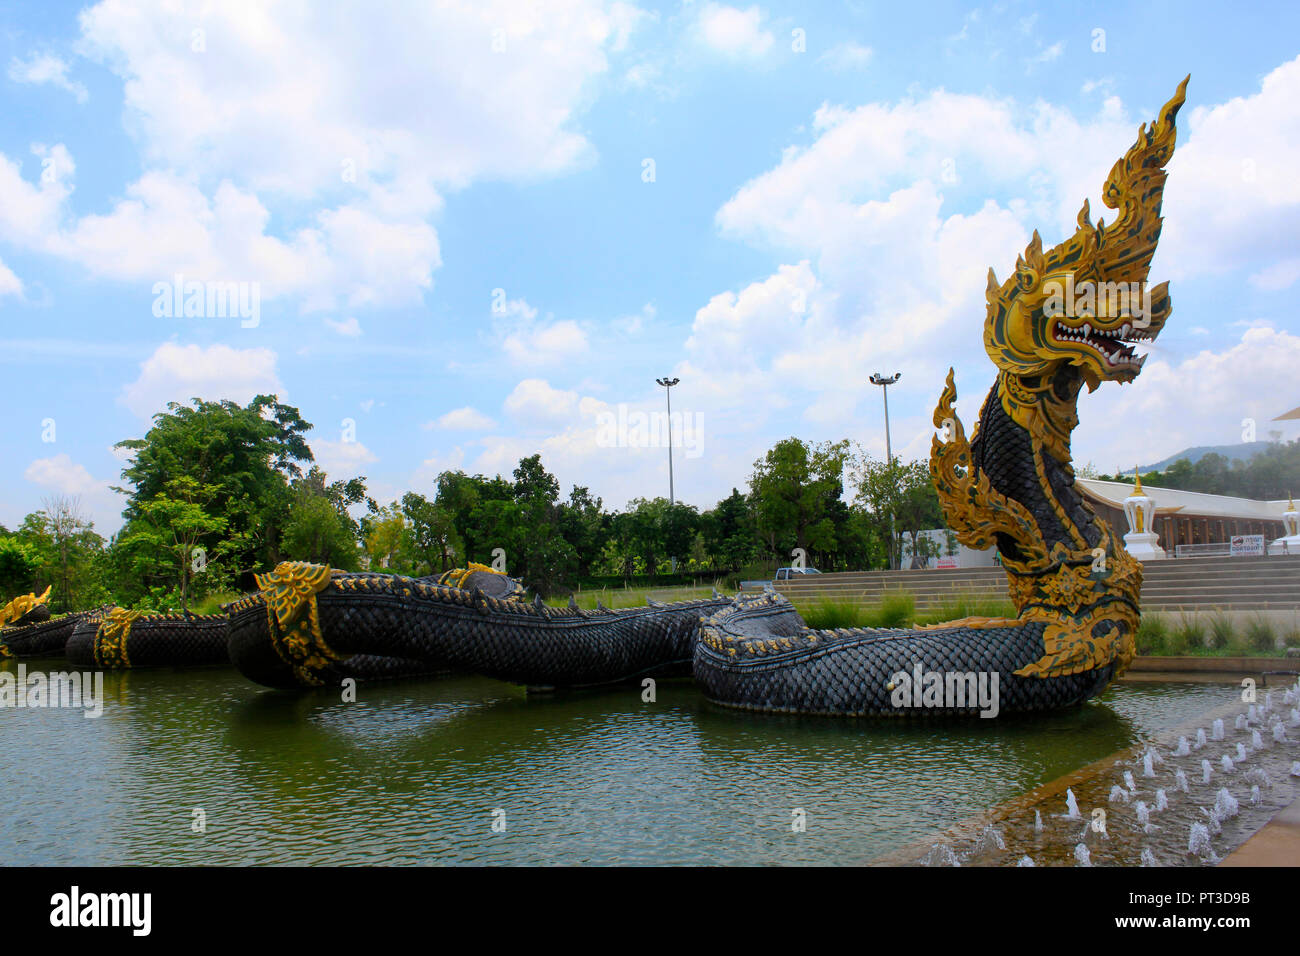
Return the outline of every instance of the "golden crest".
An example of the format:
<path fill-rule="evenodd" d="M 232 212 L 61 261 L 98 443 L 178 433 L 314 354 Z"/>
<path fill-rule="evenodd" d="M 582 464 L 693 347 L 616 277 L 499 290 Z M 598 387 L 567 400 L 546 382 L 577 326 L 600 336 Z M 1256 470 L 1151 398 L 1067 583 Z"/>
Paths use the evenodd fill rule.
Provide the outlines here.
<path fill-rule="evenodd" d="M 1132 381 L 1143 366 L 1129 343 L 1153 340 L 1171 313 L 1167 285 L 1144 287 L 1162 227 L 1161 206 L 1167 165 L 1176 144 L 1175 118 L 1185 99 L 1186 78 L 1149 129 L 1144 123 L 1133 146 L 1112 167 L 1103 192 L 1104 203 L 1120 213 L 1113 224 L 1091 223 L 1087 201 L 1078 213 L 1076 234 L 1046 252 L 1037 231 L 1004 284 L 989 270 L 984 345 L 999 372 L 995 393 L 1005 413 L 1029 435 L 1037 483 L 1070 544 L 1059 539 L 1049 548 L 1029 509 L 993 489 L 986 475 L 973 468 L 971 451 L 953 407 L 957 395 L 951 369 L 932 420 L 949 440 L 933 440 L 930 470 L 947 522 L 962 543 L 980 549 L 998 545 L 1018 621 L 1044 623 L 1044 656 L 1015 673 L 1035 677 L 1065 676 L 1115 664 L 1117 677 L 1135 657 L 1142 568 L 1083 500 L 1072 514 L 1056 497 L 1043 456 L 1051 455 L 1072 481 L 1070 436 L 1077 423 L 1077 396 L 1084 383 L 1094 390 L 1101 381 Z M 975 619 L 940 626 L 1007 627 L 1004 621 Z M 1082 288 L 1079 308 L 1064 308 L 1064 298 Z M 1100 529 L 1099 546 L 1089 548 L 1090 529 Z M 1075 522 L 1080 509 L 1087 522 Z"/>
<path fill-rule="evenodd" d="M 97 667 L 105 669 L 129 669 L 131 665 L 127 649 L 127 643 L 133 623 L 143 616 L 143 612 L 114 606 L 102 619 L 96 633 L 92 650 L 93 658 Z"/>
<path fill-rule="evenodd" d="M 52 591 L 52 584 L 39 596 L 33 593 L 16 597 L 0 610 L 0 627 L 8 624 L 19 620 L 34 609 L 46 603 Z"/>
<path fill-rule="evenodd" d="M 1049 559 L 1042 537 L 1031 514 L 1023 505 L 993 489 L 987 476 L 972 466 L 970 446 L 954 407 L 956 396 L 954 373 L 951 368 L 933 418 L 934 426 L 948 432 L 946 443 L 936 436 L 932 441 L 930 472 L 948 525 L 963 545 L 980 550 L 995 546 L 999 532 L 1015 540 L 1024 558 L 1017 560 L 1003 556 L 1003 564 L 1024 574 L 1048 565 Z"/>
<path fill-rule="evenodd" d="M 267 607 L 268 625 L 272 643 L 278 654 L 293 670 L 298 679 L 305 684 L 319 686 L 325 682 L 318 676 L 319 671 L 344 659 L 326 644 L 320 627 L 316 597 L 330 585 L 331 571 L 330 567 L 301 562 L 282 562 L 271 573 L 254 576 Z"/>

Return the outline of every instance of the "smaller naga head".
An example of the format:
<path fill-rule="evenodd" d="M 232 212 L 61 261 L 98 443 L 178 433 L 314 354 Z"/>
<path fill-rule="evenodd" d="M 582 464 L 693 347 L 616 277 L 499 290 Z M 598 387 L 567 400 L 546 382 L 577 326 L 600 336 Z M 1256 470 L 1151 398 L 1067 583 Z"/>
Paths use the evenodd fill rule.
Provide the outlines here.
<path fill-rule="evenodd" d="M 1045 253 L 1037 231 L 1007 281 L 1000 283 L 990 268 L 987 293 L 988 309 L 984 337 L 986 350 L 999 369 L 1016 376 L 1050 379 L 1065 366 L 1071 366 L 1093 390 L 1103 381 L 1131 381 L 1139 374 L 1146 357 L 1136 355 L 1134 344 L 1154 340 L 1166 322 L 1171 309 L 1167 282 L 1151 288 L 1146 281 L 1161 229 L 1161 206 L 1166 166 L 1175 146 L 1175 117 L 1185 98 L 1186 78 L 1149 131 L 1143 123 L 1135 145 L 1113 166 L 1102 195 L 1107 206 L 1120 210 L 1115 223 L 1090 222 L 1088 201 L 1083 202 L 1074 235 Z"/>

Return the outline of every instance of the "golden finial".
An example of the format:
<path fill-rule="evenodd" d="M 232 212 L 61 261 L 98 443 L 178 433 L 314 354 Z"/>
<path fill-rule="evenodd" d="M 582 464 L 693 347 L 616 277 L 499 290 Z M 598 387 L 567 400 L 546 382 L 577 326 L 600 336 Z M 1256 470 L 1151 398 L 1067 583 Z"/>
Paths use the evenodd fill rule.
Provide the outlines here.
<path fill-rule="evenodd" d="M 1296 510 L 1291 492 L 1288 492 L 1289 506 L 1288 510 L 1294 512 Z"/>
<path fill-rule="evenodd" d="M 1144 494 L 1141 482 L 1140 472 L 1135 469 L 1135 479 L 1136 477 L 1134 493 L 1136 495 L 1140 495 Z"/>

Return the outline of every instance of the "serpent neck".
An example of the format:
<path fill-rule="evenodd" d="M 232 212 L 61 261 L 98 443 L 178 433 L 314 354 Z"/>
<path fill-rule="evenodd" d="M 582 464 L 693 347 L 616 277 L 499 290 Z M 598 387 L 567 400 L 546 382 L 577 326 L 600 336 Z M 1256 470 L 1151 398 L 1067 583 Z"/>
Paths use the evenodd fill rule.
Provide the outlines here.
<path fill-rule="evenodd" d="M 1075 488 L 1069 448 L 1070 436 L 1077 423 L 1076 404 L 1082 378 L 1072 365 L 1063 365 L 1051 376 L 1025 377 L 1002 371 L 984 403 L 977 434 L 971 444 L 973 466 L 986 474 L 995 490 L 1024 506 L 1033 517 L 1050 554 L 1058 543 L 1073 555 L 1096 548 L 1105 536 L 1099 519 Z M 1013 540 L 999 533 L 997 545 L 1004 556 L 1019 560 L 1020 552 Z"/>

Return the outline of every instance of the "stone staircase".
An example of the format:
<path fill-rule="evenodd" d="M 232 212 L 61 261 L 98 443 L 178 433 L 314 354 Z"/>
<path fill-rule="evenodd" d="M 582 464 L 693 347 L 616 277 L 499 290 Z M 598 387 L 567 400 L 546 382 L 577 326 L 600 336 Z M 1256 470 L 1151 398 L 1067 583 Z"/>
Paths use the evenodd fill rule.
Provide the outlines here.
<path fill-rule="evenodd" d="M 1182 558 L 1143 564 L 1142 609 L 1164 611 L 1225 609 L 1282 611 L 1300 609 L 1300 555 L 1295 556 Z M 930 610 L 960 595 L 1006 598 L 1006 577 L 1001 567 L 971 569 L 826 573 L 777 583 L 776 588 L 796 603 L 806 603 L 824 598 L 875 605 L 889 592 L 906 591 L 914 595 L 917 611 Z"/>

